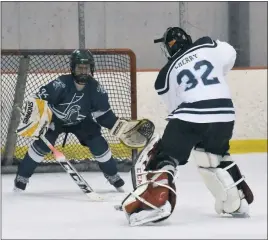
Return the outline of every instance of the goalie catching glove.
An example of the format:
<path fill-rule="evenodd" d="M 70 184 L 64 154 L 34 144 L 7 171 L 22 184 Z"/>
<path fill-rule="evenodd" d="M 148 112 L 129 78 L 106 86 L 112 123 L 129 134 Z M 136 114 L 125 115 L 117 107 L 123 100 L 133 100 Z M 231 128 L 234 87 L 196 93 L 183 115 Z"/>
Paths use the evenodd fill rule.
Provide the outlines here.
<path fill-rule="evenodd" d="M 27 98 L 24 104 L 23 108 L 21 112 L 21 120 L 16 132 L 19 136 L 28 137 L 37 139 L 43 134 L 45 134 L 51 121 L 52 117 L 52 112 L 48 106 L 48 102 L 40 99 L 37 99 L 33 97 L 28 97 L 30 98 Z"/>
<path fill-rule="evenodd" d="M 128 147 L 135 149 L 136 148 L 140 148 L 145 146 L 151 138 L 154 132 L 155 127 L 153 123 L 149 120 L 148 119 L 134 120 L 130 120 L 118 119 L 111 130 L 110 129 L 110 133 L 114 136 L 118 137 L 122 143 Z"/>

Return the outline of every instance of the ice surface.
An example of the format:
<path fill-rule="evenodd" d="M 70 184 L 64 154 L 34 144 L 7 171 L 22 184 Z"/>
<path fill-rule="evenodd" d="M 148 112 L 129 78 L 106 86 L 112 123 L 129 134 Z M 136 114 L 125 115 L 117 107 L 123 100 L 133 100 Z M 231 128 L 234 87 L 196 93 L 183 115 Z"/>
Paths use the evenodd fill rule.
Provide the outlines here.
<path fill-rule="evenodd" d="M 190 162 L 186 165 L 181 167 L 177 184 L 178 195 L 176 208 L 172 216 L 164 222 L 151 226 L 129 227 L 123 212 L 115 211 L 113 206 L 121 201 L 126 193 L 117 193 L 106 181 L 101 173 L 81 173 L 84 177 L 95 190 L 111 200 L 101 203 L 89 202 L 87 198 L 66 173 L 48 174 L 34 174 L 30 181 L 27 191 L 21 194 L 12 192 L 14 175 L 2 175 L 2 239 L 9 239 L 53 239 L 92 239 L 125 239 L 152 238 L 156 239 L 205 238 L 224 238 L 263 239 L 267 238 L 267 154 L 249 154 L 245 155 L 233 155 L 246 178 L 255 195 L 255 199 L 250 209 L 251 219 L 234 219 L 228 216 L 218 216 L 214 210 L 214 199 L 206 188 L 199 175 L 194 164 Z M 126 180 L 126 190 L 131 190 L 132 186 L 129 173 L 121 173 L 122 177 Z"/>

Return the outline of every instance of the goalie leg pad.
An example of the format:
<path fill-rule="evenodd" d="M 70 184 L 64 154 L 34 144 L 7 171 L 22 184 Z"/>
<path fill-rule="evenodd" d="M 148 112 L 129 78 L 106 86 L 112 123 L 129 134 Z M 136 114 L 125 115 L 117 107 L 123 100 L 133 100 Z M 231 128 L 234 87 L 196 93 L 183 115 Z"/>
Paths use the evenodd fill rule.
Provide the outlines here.
<path fill-rule="evenodd" d="M 253 199 L 253 195 L 250 189 L 246 183 L 243 176 L 242 176 L 238 167 L 231 159 L 230 156 L 226 156 L 222 157 L 211 153 L 207 153 L 200 149 L 194 151 L 195 160 L 198 166 L 198 169 L 207 187 L 215 198 L 216 200 L 215 208 L 217 213 L 228 213 L 232 214 L 238 211 L 248 211 L 248 207 L 245 207 L 245 203 L 243 199 L 247 200 L 246 201 L 246 205 L 252 203 Z"/>
<path fill-rule="evenodd" d="M 161 186 L 161 187 L 156 184 L 157 182 L 158 181 L 165 185 L 168 185 L 168 182 L 167 173 L 163 173 L 161 174 L 159 173 L 154 176 L 154 179 L 156 179 L 153 183 L 149 183 L 149 182 L 141 186 L 138 186 L 136 190 L 134 192 L 130 194 L 128 198 L 124 200 L 123 206 L 128 214 L 132 214 L 133 213 L 138 209 L 140 208 L 145 209 L 153 209 L 162 206 L 168 199 L 168 195 L 169 189 L 165 187 Z M 145 200 L 145 201 L 137 199 L 137 196 L 139 196 L 143 199 Z M 148 200 L 149 204 L 145 202 Z M 152 204 L 153 206 L 150 205 Z"/>
<path fill-rule="evenodd" d="M 176 203 L 176 188 L 174 182 L 174 176 L 176 173 L 177 164 L 173 159 L 164 154 L 161 154 L 161 149 L 159 149 L 158 145 L 160 138 L 158 134 L 155 134 L 150 140 L 145 147 L 139 154 L 133 169 L 132 170 L 132 175 L 133 185 L 135 190 L 128 195 L 123 201 L 120 208 L 124 211 L 131 227 L 152 222 L 158 222 L 166 219 L 173 213 Z"/>
<path fill-rule="evenodd" d="M 135 226 L 142 225 L 148 223 L 154 223 L 162 220 L 169 217 L 171 214 L 171 208 L 172 210 L 171 204 L 167 201 L 165 204 L 158 209 L 147 210 L 143 210 L 137 213 L 134 213 L 129 216 L 129 222 L 130 226 Z"/>
<path fill-rule="evenodd" d="M 235 184 L 234 183 L 233 179 L 230 174 L 226 171 L 220 168 L 199 168 L 199 171 L 202 176 L 205 183 L 207 187 L 213 195 L 215 198 L 217 203 L 217 207 L 216 210 L 219 214 L 223 212 L 230 213 L 237 211 L 239 209 L 241 200 L 240 197 L 238 190 L 236 187 L 230 187 Z M 220 207 L 218 202 L 222 202 L 222 207 L 221 205 Z"/>
<path fill-rule="evenodd" d="M 146 173 L 148 181 L 143 183 L 136 188 L 133 192 L 128 195 L 122 203 L 122 208 L 126 215 L 129 222 L 130 226 L 135 226 L 152 222 L 157 222 L 162 221 L 170 216 L 174 209 L 176 202 L 176 194 L 175 185 L 169 182 L 168 176 L 170 173 L 163 168 L 158 171 L 150 171 Z M 170 168 L 169 166 L 166 167 Z"/>

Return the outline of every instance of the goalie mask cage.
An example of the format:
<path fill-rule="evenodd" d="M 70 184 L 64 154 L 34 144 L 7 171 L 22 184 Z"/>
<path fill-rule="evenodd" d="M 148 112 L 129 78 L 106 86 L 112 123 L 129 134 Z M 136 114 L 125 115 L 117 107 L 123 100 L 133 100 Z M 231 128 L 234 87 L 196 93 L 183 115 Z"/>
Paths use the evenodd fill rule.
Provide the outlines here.
<path fill-rule="evenodd" d="M 41 86 L 46 84 L 63 74 L 70 74 L 69 57 L 73 50 L 1 50 L 1 155 L 2 173 L 13 173 L 17 170 L 17 166 L 27 152 L 29 146 L 33 140 L 32 139 L 16 136 L 15 131 L 19 123 L 20 117 L 20 112 L 19 110 L 22 106 L 24 98 L 38 91 Z M 109 96 L 109 100 L 111 107 L 117 116 L 129 119 L 137 119 L 136 90 L 136 58 L 134 52 L 129 49 L 90 49 L 94 56 L 95 62 L 95 71 L 94 76 L 105 88 Z M 69 133 L 64 148 L 62 146 L 65 134 L 61 134 L 56 141 L 55 146 L 64 153 L 68 160 L 70 160 L 79 171 L 99 171 L 98 165 L 87 147 L 82 146 L 74 135 Z M 110 135 L 107 129 L 102 128 L 102 134 L 109 143 L 112 153 L 118 164 L 119 171 L 129 171 L 132 159 L 136 154 L 136 150 L 131 150 L 126 147 L 116 138 Z M 35 172 L 56 172 L 63 170 L 54 159 L 52 154 L 48 154 L 38 167 Z"/>

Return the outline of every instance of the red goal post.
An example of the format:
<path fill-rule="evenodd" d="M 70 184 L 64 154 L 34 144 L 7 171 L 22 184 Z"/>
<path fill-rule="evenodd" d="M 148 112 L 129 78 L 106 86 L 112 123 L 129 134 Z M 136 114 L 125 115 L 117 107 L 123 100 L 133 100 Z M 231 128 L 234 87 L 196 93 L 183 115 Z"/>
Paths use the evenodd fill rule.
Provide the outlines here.
<path fill-rule="evenodd" d="M 51 50 L 1 50 L 1 153 L 2 173 L 14 172 L 17 167 L 16 165 L 21 161 L 27 151 L 28 147 L 32 140 L 16 136 L 15 131 L 19 123 L 20 114 L 18 109 L 22 106 L 23 99 L 30 94 L 35 92 L 43 85 L 53 80 L 62 74 L 66 74 L 70 73 L 69 64 L 69 57 L 73 49 L 65 50 L 57 49 Z M 129 119 L 137 119 L 136 64 L 136 57 L 134 52 L 129 49 L 89 49 L 94 55 L 96 69 L 94 75 L 97 80 L 104 85 L 108 93 L 111 106 L 116 115 Z M 94 170 L 98 171 L 98 167 L 92 155 L 86 147 L 81 146 L 74 135 L 69 134 L 65 147 L 62 148 L 64 133 L 56 141 L 56 147 L 63 151 L 66 156 L 76 167 L 80 171 Z M 119 142 L 119 140 L 109 134 L 107 129 L 102 130 L 103 135 L 108 141 L 114 157 L 117 160 L 120 171 L 128 171 L 131 166 L 131 162 L 136 152 L 127 148 Z M 38 172 L 50 172 L 61 171 L 60 166 L 56 163 L 51 154 L 48 154 L 45 159 L 36 170 Z"/>

